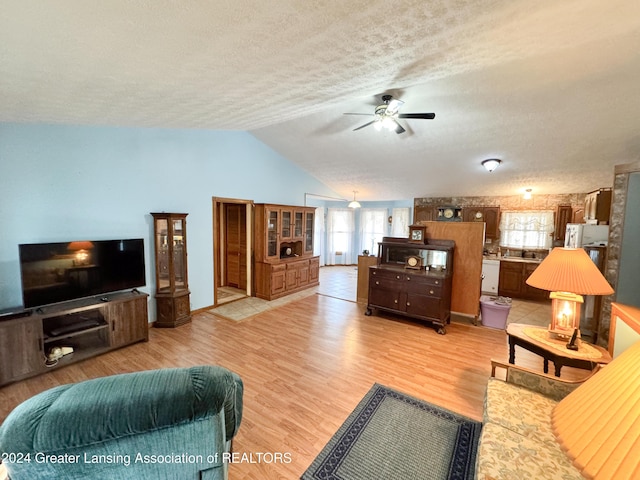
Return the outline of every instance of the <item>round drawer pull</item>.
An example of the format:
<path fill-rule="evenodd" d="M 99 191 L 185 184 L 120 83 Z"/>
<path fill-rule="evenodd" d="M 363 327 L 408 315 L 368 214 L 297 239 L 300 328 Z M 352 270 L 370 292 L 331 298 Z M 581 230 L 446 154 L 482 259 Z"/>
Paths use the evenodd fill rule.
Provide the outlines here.
<path fill-rule="evenodd" d="M 398 275 L 395 277 L 398 279 L 400 279 L 400 276 Z"/>
<path fill-rule="evenodd" d="M 407 281 L 410 281 L 411 279 L 411 277 L 407 277 Z"/>
<path fill-rule="evenodd" d="M 375 284 L 378 285 L 379 285 L 379 281 L 376 281 Z"/>
<path fill-rule="evenodd" d="M 411 305 L 410 302 L 407 302 L 406 305 L 409 306 Z"/>
<path fill-rule="evenodd" d="M 398 302 L 397 298 L 395 301 L 394 299 L 394 303 L 397 304 Z"/>
<path fill-rule="evenodd" d="M 437 279 L 435 282 L 436 285 L 439 285 L 439 281 Z"/>
<path fill-rule="evenodd" d="M 429 291 L 430 294 L 434 294 L 434 291 L 432 290 Z"/>

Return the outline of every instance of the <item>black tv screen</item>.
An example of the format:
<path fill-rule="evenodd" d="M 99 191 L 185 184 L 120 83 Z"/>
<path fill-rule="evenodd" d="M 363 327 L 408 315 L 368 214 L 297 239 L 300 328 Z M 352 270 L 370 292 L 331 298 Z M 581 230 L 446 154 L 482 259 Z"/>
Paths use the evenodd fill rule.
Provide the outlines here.
<path fill-rule="evenodd" d="M 24 307 L 29 308 L 144 286 L 145 282 L 144 239 L 119 240 L 79 241 L 19 245 L 19 253 Z"/>

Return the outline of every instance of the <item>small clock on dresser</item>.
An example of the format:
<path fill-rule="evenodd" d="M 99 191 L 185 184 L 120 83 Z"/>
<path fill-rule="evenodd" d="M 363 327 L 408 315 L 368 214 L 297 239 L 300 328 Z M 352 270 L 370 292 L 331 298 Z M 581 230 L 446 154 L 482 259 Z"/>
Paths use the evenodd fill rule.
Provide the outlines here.
<path fill-rule="evenodd" d="M 409 228 L 409 236 L 408 241 L 414 243 L 419 243 L 424 244 L 426 240 L 426 226 L 412 225 Z"/>
<path fill-rule="evenodd" d="M 420 256 L 414 255 L 410 255 L 412 256 L 407 257 L 405 264 L 405 268 L 410 269 L 415 269 L 417 270 L 422 269 L 422 259 Z"/>

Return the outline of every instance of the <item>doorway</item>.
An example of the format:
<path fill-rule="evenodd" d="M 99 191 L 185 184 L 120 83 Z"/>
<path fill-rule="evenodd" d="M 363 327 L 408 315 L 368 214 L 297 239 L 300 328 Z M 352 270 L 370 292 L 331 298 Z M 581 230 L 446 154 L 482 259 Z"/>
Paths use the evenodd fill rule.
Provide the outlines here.
<path fill-rule="evenodd" d="M 245 200 L 214 197 L 213 202 L 214 290 L 214 306 L 216 306 L 252 295 L 252 264 L 251 266 L 253 202 L 249 200 Z"/>

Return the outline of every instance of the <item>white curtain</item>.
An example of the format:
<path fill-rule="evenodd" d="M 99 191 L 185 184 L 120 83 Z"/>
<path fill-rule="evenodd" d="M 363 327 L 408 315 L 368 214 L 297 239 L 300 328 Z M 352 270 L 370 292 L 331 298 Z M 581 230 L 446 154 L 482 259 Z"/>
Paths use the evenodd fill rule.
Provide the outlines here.
<path fill-rule="evenodd" d="M 500 230 L 501 230 L 500 243 L 501 246 L 521 249 L 547 249 L 551 247 L 552 243 L 552 234 L 554 230 L 554 215 L 553 211 L 507 211 L 501 213 Z"/>
<path fill-rule="evenodd" d="M 394 237 L 408 237 L 409 233 L 410 217 L 409 219 L 410 212 L 410 208 L 393 208 L 392 213 L 391 236 Z"/>
<path fill-rule="evenodd" d="M 359 236 L 360 242 L 358 254 L 362 254 L 364 250 L 368 250 L 370 254 L 377 255 L 378 246 L 378 242 L 381 242 L 383 237 L 387 235 L 388 223 L 388 209 L 382 209 L 362 208 L 360 211 L 360 221 Z"/>
<path fill-rule="evenodd" d="M 324 208 L 320 207 L 315 208 L 314 225 L 314 247 L 313 256 L 319 256 L 320 266 L 325 265 L 325 251 L 324 247 L 325 239 L 325 227 Z"/>
<path fill-rule="evenodd" d="M 347 265 L 355 263 L 354 246 L 355 222 L 354 209 L 339 209 L 329 208 L 327 215 L 327 223 L 326 227 L 327 231 L 327 249 L 326 265 Z"/>

